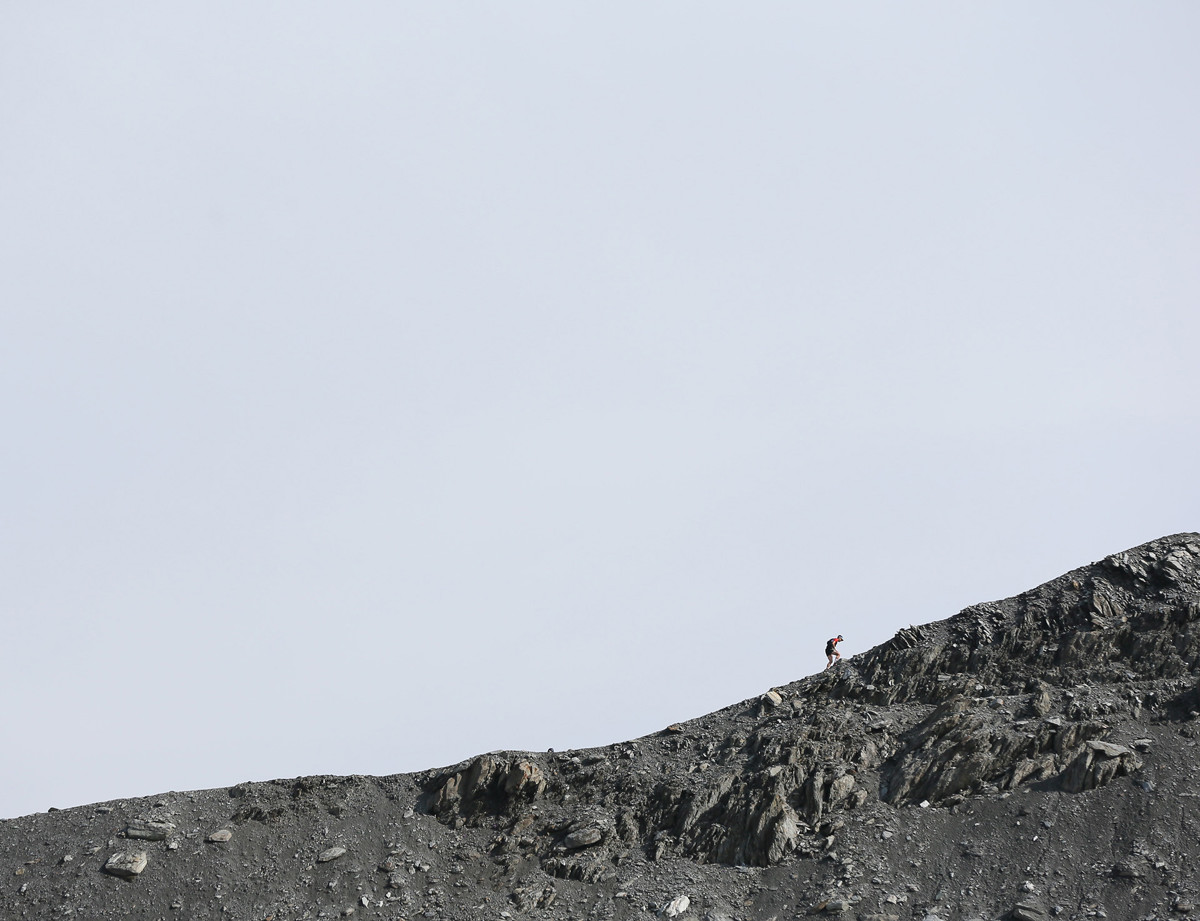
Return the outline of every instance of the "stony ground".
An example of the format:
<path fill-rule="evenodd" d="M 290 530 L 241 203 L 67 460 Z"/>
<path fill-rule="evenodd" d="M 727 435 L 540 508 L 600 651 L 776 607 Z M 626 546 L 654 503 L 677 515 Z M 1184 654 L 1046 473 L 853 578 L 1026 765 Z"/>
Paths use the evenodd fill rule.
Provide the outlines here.
<path fill-rule="evenodd" d="M 831 670 L 644 738 L 606 748 L 558 753 L 492 753 L 449 768 L 389 777 L 311 777 L 105 803 L 0 822 L 0 918 L 245 919 L 279 921 L 355 916 L 366 919 L 627 919 L 656 917 L 737 921 L 799 918 L 884 919 L 1200 919 L 1200 782 L 1196 778 L 1200 702 L 1200 534 L 1167 537 L 1081 568 L 1010 600 L 974 606 L 945 621 L 901 630 L 892 640 Z"/>

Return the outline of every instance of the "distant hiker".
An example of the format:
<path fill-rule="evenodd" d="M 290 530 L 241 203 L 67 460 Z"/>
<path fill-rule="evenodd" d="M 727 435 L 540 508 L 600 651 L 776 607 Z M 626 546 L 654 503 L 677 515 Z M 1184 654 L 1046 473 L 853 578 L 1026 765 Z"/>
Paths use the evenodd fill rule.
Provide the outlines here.
<path fill-rule="evenodd" d="M 843 636 L 839 635 L 828 640 L 825 649 L 828 661 L 827 660 L 826 670 L 834 664 L 835 660 L 840 661 L 841 656 L 837 649 L 837 644 L 843 640 Z"/>

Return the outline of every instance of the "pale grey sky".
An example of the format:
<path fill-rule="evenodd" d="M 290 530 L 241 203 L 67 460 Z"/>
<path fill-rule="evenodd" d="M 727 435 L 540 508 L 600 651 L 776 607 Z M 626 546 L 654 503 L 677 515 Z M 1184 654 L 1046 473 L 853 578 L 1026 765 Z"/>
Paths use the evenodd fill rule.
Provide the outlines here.
<path fill-rule="evenodd" d="M 9 3 L 0 5 L 0 600 L 5 753 L 0 770 L 0 817 L 129 796 L 313 773 L 394 773 L 446 764 L 492 749 L 565 749 L 630 739 L 821 669 L 823 640 L 840 631 L 852 655 L 913 624 L 1020 591 L 1112 551 L 1200 524 L 1197 485 L 1200 312 L 1200 10 L 1193 3 L 633 4 L 238 3 Z"/>

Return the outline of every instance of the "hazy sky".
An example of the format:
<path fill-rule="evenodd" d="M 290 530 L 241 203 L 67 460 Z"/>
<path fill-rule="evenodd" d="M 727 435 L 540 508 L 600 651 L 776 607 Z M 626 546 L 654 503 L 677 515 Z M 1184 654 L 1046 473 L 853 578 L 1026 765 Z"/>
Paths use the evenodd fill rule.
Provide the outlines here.
<path fill-rule="evenodd" d="M 1027 589 L 1066 570 L 1163 534 L 1200 529 L 1200 117 L 1200 8 L 1192 3 L 436 3 L 122 2 L 0 3 L 0 590 L 4 755 L 0 763 L 0 817 L 123 797 L 301 775 L 418 771 L 496 749 L 567 749 L 633 738 L 820 670 L 824 639 L 840 631 L 851 656 L 914 624 Z"/>

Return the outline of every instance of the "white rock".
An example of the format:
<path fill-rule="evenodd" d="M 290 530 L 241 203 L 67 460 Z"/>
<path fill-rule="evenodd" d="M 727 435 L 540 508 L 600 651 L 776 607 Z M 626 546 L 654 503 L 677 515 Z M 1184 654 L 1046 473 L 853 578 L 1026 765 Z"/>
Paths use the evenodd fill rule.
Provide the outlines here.
<path fill-rule="evenodd" d="M 672 900 L 663 911 L 665 917 L 673 919 L 678 917 L 688 910 L 691 901 L 687 895 L 681 895 Z"/>
<path fill-rule="evenodd" d="M 120 852 L 112 855 L 105 864 L 103 868 L 105 872 L 126 879 L 132 879 L 144 871 L 147 865 L 147 854 L 143 850 L 133 852 Z"/>
<path fill-rule="evenodd" d="M 1091 740 L 1087 742 L 1087 746 L 1090 750 L 1100 753 L 1106 757 L 1115 758 L 1124 755 L 1132 754 L 1132 750 L 1127 747 L 1097 740 Z"/>
<path fill-rule="evenodd" d="M 176 827 L 173 823 L 157 821 L 145 821 L 139 820 L 129 824 L 125 831 L 126 838 L 153 841 L 164 841 Z"/>
<path fill-rule="evenodd" d="M 600 829 L 594 826 L 588 827 L 572 832 L 566 836 L 562 843 L 562 847 L 568 850 L 580 848 L 596 844 L 602 840 L 603 835 Z"/>
<path fill-rule="evenodd" d="M 229 829 L 220 829 L 207 836 L 206 840 L 215 843 L 222 843 L 230 841 L 232 837 L 232 831 Z"/>
<path fill-rule="evenodd" d="M 322 852 L 317 858 L 317 863 L 324 863 L 332 861 L 344 855 L 347 851 L 346 847 L 334 846 Z"/>

